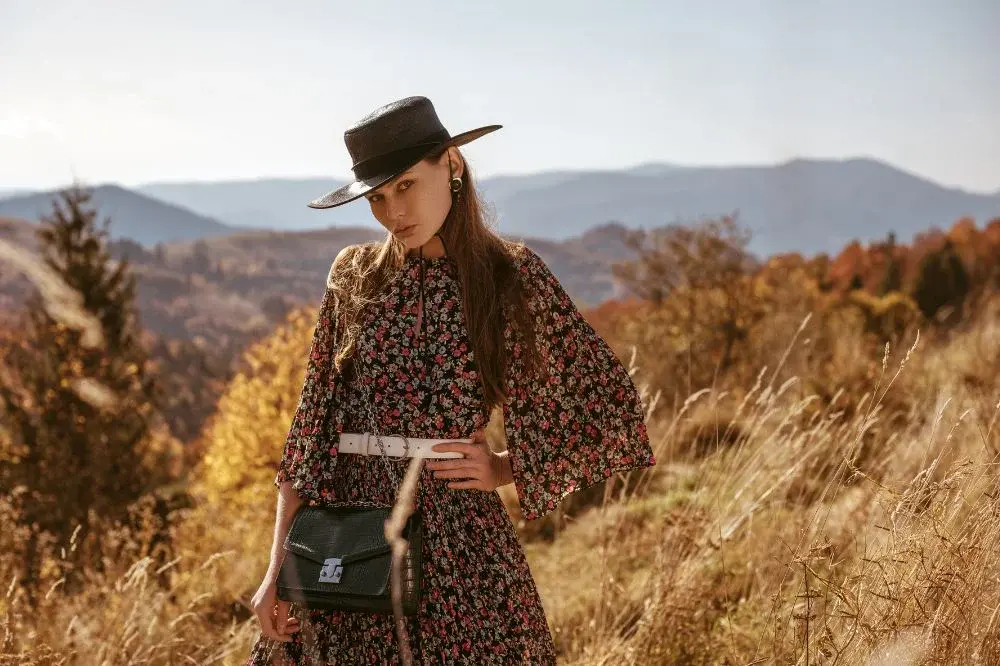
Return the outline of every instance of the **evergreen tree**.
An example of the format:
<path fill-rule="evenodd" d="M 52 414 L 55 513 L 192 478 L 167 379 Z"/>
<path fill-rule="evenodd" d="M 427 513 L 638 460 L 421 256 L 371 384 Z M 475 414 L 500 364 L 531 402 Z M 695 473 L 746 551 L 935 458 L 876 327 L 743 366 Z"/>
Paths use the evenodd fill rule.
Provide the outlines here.
<path fill-rule="evenodd" d="M 971 287 L 969 276 L 951 240 L 947 238 L 941 248 L 926 255 L 920 263 L 913 295 L 914 299 L 927 319 L 933 318 L 943 307 L 952 307 L 953 319 L 960 317 L 962 307 Z"/>
<path fill-rule="evenodd" d="M 878 295 L 883 296 L 894 291 L 900 291 L 902 288 L 902 268 L 900 260 L 896 256 L 896 233 L 890 230 L 884 249 L 887 258 L 886 268 L 879 286 Z"/>
<path fill-rule="evenodd" d="M 64 324 L 51 316 L 43 295 L 35 293 L 26 304 L 20 338 L 1 351 L 4 371 L 0 377 L 0 414 L 18 456 L 0 470 L 0 486 L 8 489 L 22 484 L 30 493 L 22 519 L 37 530 L 24 553 L 26 582 L 35 582 L 39 564 L 38 541 L 46 533 L 64 544 L 78 523 L 87 528 L 90 516 L 115 519 L 125 517 L 128 505 L 163 480 L 163 466 L 149 447 L 151 419 L 160 394 L 140 342 L 135 303 L 135 280 L 126 261 L 112 262 L 107 245 L 107 220 L 102 230 L 95 225 L 96 211 L 90 207 L 90 192 L 76 187 L 59 193 L 50 216 L 43 219 L 38 233 L 40 258 L 80 297 L 80 306 L 100 323 L 98 337 Z"/>
<path fill-rule="evenodd" d="M 189 272 L 205 275 L 210 274 L 213 270 L 213 265 L 209 248 L 207 243 L 203 239 L 199 239 L 193 244 L 191 254 L 186 261 L 186 267 Z"/>

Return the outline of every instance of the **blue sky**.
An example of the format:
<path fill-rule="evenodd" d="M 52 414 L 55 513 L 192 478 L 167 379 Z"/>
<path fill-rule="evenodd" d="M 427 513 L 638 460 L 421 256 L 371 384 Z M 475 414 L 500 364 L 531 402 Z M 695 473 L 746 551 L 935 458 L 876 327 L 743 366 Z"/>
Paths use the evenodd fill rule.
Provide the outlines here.
<path fill-rule="evenodd" d="M 77 178 L 90 183 L 318 176 L 348 178 L 350 163 L 342 138 L 343 128 L 378 105 L 411 94 L 427 94 L 452 133 L 496 122 L 505 128 L 464 147 L 479 177 L 553 169 L 618 168 L 651 161 L 690 164 L 770 164 L 796 156 L 823 158 L 873 156 L 942 183 L 982 192 L 1000 189 L 1000 57 L 996 56 L 1000 3 L 996 0 L 872 0 L 532 2 L 343 1 L 1 0 L 0 13 L 0 188 L 53 187 Z"/>

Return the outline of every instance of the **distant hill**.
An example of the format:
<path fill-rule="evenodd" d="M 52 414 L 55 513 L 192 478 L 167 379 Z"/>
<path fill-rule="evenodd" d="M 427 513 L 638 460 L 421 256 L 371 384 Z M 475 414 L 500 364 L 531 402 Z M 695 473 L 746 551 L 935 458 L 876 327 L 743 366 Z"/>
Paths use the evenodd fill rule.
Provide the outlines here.
<path fill-rule="evenodd" d="M 26 220 L 9 217 L 4 217 L 0 216 L 0 238 L 23 246 L 28 245 L 32 245 L 36 226 Z"/>
<path fill-rule="evenodd" d="M 839 160 L 796 159 L 778 165 L 697 167 L 660 163 L 648 163 L 617 170 L 564 170 L 487 178 L 478 182 L 486 200 L 498 217 L 498 232 L 512 236 L 561 241 L 583 236 L 589 229 L 614 222 L 630 228 L 659 226 L 734 213 L 755 233 L 749 249 L 761 257 L 780 252 L 834 253 L 855 239 L 865 243 L 883 238 L 892 230 L 900 242 L 909 242 L 914 234 L 933 228 L 946 228 L 959 218 L 970 217 L 982 226 L 1000 215 L 1000 194 L 975 193 L 943 186 L 872 158 Z M 117 225 L 144 239 L 161 238 L 168 225 L 158 223 L 143 229 L 136 220 L 150 219 L 150 201 L 167 201 L 184 211 L 171 213 L 188 222 L 171 227 L 172 238 L 179 240 L 221 235 L 232 231 L 220 227 L 220 222 L 233 228 L 291 231 L 360 227 L 382 233 L 363 200 L 330 210 L 310 210 L 305 203 L 345 182 L 327 178 L 149 184 L 137 188 L 131 197 L 145 196 L 139 217 L 130 213 Z M 10 209 L 10 202 L 33 201 L 29 196 L 0 201 L 0 215 L 34 217 L 39 201 L 33 204 L 29 215 L 22 205 Z M 130 191 L 114 187 L 115 199 L 125 199 Z M 187 216 L 201 216 L 197 222 Z"/>
<path fill-rule="evenodd" d="M 894 230 L 901 243 L 910 240 L 914 233 L 933 227 L 945 228 L 960 217 L 969 216 L 981 224 L 1000 215 L 1000 194 L 979 194 L 948 188 L 875 159 L 860 158 L 843 160 L 798 159 L 777 165 L 697 167 L 650 163 L 622 170 L 559 171 L 493 177 L 478 181 L 485 196 L 495 206 L 501 233 L 560 241 L 582 235 L 589 229 L 615 220 L 628 227 L 651 227 L 738 212 L 742 222 L 755 231 L 751 250 L 762 256 L 787 251 L 834 253 L 852 240 L 872 241 Z M 377 228 L 363 202 L 324 211 L 308 209 L 305 202 L 343 183 L 327 178 L 210 183 L 178 183 L 142 186 L 139 190 L 232 224 L 287 230 L 358 226 Z"/>
<path fill-rule="evenodd" d="M 385 233 L 360 226 L 301 232 L 245 231 L 229 235 L 163 244 L 162 251 L 153 251 L 123 237 L 109 244 L 113 258 L 127 258 L 137 279 L 137 293 L 141 324 L 155 335 L 175 339 L 199 341 L 219 352 L 241 350 L 249 341 L 270 331 L 291 308 L 307 303 L 316 304 L 322 296 L 324 281 L 333 259 L 343 246 L 381 239 Z M 539 239 L 524 239 L 548 264 L 580 308 L 594 306 L 619 293 L 611 277 L 611 263 L 622 254 L 621 244 L 615 240 L 617 227 L 610 225 L 589 231 L 584 237 L 562 242 Z M 0 320 L 16 312 L 32 289 L 28 281 L 0 267 Z M 25 221 L 0 218 L 0 237 L 22 246 L 27 252 L 37 252 L 36 224 Z"/>
<path fill-rule="evenodd" d="M 347 182 L 330 179 L 260 179 L 245 181 L 159 183 L 140 186 L 135 189 L 149 196 L 162 199 L 229 223 L 237 223 L 247 227 L 276 230 L 305 230 L 335 227 L 344 228 L 355 226 L 378 228 L 365 202 L 361 201 L 329 210 L 314 210 L 305 205 L 310 201 Z M 579 172 L 559 171 L 527 176 L 503 176 L 490 179 L 480 186 L 486 196 L 492 199 L 506 199 L 520 192 L 555 186 L 578 176 Z"/>
<path fill-rule="evenodd" d="M 529 191 L 496 203 L 507 232 L 529 230 L 560 238 L 577 234 L 588 227 L 613 219 L 631 227 L 651 227 L 674 222 L 687 222 L 738 211 L 741 221 L 755 231 L 751 249 L 761 256 L 786 251 L 834 253 L 854 239 L 869 241 L 884 237 L 891 229 L 903 243 L 930 227 L 946 227 L 964 215 L 983 223 L 1000 214 L 1000 197 L 970 193 L 943 187 L 871 159 L 839 161 L 796 160 L 773 167 L 724 167 L 672 169 L 652 175 L 616 172 L 590 173 L 542 190 Z"/>
<path fill-rule="evenodd" d="M 137 192 L 181 206 L 219 220 L 247 228 L 287 231 L 319 229 L 335 225 L 339 227 L 364 226 L 375 228 L 375 224 L 367 207 L 361 201 L 360 208 L 352 206 L 338 209 L 336 214 L 308 208 L 306 203 L 345 183 L 329 179 L 259 179 L 261 180 L 150 184 L 135 188 Z M 339 214 L 351 207 L 355 216 Z"/>
<path fill-rule="evenodd" d="M 111 218 L 109 231 L 112 238 L 128 238 L 150 247 L 157 243 L 234 234 L 242 228 L 225 224 L 172 203 L 167 203 L 115 185 L 105 185 L 92 188 L 93 202 L 99 212 L 99 219 Z M 36 221 L 51 212 L 55 191 L 39 193 L 24 194 L 0 200 L 0 216 Z"/>

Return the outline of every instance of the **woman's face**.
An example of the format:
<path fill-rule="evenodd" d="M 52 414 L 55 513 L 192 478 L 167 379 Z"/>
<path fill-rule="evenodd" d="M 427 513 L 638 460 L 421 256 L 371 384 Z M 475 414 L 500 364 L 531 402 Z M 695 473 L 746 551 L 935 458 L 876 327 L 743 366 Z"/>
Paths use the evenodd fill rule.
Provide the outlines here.
<path fill-rule="evenodd" d="M 407 251 L 420 247 L 429 241 L 443 224 L 452 204 L 452 197 L 449 187 L 449 156 L 452 161 L 454 175 L 461 175 L 461 162 L 454 147 L 450 147 L 436 160 L 423 160 L 387 183 L 365 195 L 374 216 L 386 229 L 405 244 Z"/>

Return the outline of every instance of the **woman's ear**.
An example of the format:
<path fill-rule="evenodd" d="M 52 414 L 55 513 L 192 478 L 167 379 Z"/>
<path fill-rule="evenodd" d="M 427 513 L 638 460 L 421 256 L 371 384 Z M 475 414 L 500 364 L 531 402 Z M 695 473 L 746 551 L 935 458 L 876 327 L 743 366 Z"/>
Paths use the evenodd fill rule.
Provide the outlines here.
<path fill-rule="evenodd" d="M 463 162 L 456 146 L 449 146 L 442 155 L 442 161 L 443 165 L 450 168 L 450 177 L 463 177 Z"/>

